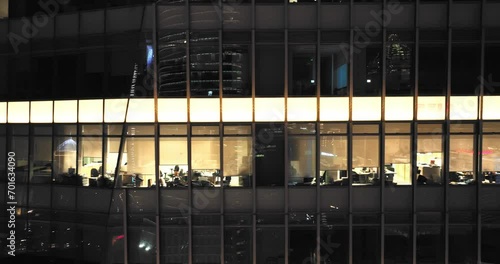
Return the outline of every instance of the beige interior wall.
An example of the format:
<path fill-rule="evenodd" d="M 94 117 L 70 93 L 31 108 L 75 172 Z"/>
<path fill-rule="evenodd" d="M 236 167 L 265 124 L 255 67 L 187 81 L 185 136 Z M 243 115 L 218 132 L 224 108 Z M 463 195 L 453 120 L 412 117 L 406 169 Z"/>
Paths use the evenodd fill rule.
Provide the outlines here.
<path fill-rule="evenodd" d="M 483 135 L 483 145 L 482 149 L 483 153 L 482 160 L 482 171 L 500 171 L 500 135 Z"/>
<path fill-rule="evenodd" d="M 353 136 L 353 167 L 379 167 L 379 143 L 378 136 Z"/>
<path fill-rule="evenodd" d="M 347 168 L 347 137 L 343 136 L 321 136 L 320 148 L 320 152 L 324 152 L 323 156 L 320 154 L 320 170 L 333 170 L 331 169 L 346 170 Z"/>
<path fill-rule="evenodd" d="M 172 164 L 183 165 L 183 164 L 187 165 L 188 161 L 188 157 L 187 150 L 188 150 L 187 143 L 187 138 L 165 138 L 160 140 L 160 165 L 174 165 Z"/>
<path fill-rule="evenodd" d="M 251 173 L 251 137 L 226 137 L 224 140 L 224 175 L 230 176 L 233 175 L 247 175 Z"/>
<path fill-rule="evenodd" d="M 192 157 L 192 170 L 201 169 L 219 169 L 220 165 L 220 145 L 219 138 L 192 138 L 192 149 L 191 153 Z"/>
<path fill-rule="evenodd" d="M 9 17 L 8 16 L 8 10 L 9 0 L 0 0 L 0 19 L 3 18 Z"/>

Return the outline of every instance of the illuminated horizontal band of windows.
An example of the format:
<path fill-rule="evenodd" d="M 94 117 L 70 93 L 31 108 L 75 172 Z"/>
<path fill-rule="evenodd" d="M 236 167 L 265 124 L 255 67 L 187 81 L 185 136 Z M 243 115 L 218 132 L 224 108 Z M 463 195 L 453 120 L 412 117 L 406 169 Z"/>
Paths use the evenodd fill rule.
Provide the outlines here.
<path fill-rule="evenodd" d="M 188 112 L 188 99 L 182 98 L 158 98 L 158 122 L 188 122 L 188 113 L 191 122 L 252 122 L 255 110 L 255 121 L 259 122 L 272 121 L 285 121 L 285 116 L 288 121 L 349 121 L 349 97 L 328 97 L 320 98 L 318 107 L 318 99 L 311 97 L 304 98 L 292 97 L 287 99 L 283 97 L 276 98 L 255 98 L 255 102 L 250 98 L 191 98 Z M 154 122 L 154 99 L 131 98 L 129 104 L 129 108 L 127 113 L 127 99 L 107 99 L 9 102 L 0 102 L 0 123 L 90 123 L 103 122 L 110 123 L 133 122 Z M 382 97 L 353 97 L 352 102 L 352 121 L 379 121 L 382 117 Z M 417 98 L 417 120 L 444 120 L 446 115 L 446 98 L 442 96 L 423 96 Z M 450 101 L 450 120 L 478 120 L 478 96 L 451 96 Z M 385 120 L 396 121 L 413 120 L 413 96 L 404 97 L 385 97 Z M 483 96 L 483 120 L 500 119 L 500 96 Z"/>

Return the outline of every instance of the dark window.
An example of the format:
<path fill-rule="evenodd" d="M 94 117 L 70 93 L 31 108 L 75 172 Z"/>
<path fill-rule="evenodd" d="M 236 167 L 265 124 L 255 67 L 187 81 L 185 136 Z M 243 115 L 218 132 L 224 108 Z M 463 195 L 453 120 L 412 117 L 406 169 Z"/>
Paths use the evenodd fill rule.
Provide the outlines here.
<path fill-rule="evenodd" d="M 283 186 L 284 182 L 284 144 L 283 125 L 275 124 L 256 124 L 256 140 L 255 144 L 256 158 L 256 182 L 257 186 Z"/>
<path fill-rule="evenodd" d="M 377 226 L 354 226 L 353 229 L 353 263 L 360 264 L 371 264 L 380 263 L 380 228 Z"/>
<path fill-rule="evenodd" d="M 385 226 L 385 263 L 410 263 L 412 258 L 412 237 L 411 230 L 410 226 L 402 225 L 397 225 L 393 226 Z"/>
<path fill-rule="evenodd" d="M 158 68 L 159 88 L 158 90 L 159 96 L 175 96 L 186 97 L 186 91 L 186 36 L 186 32 L 173 32 L 169 31 L 159 33 L 158 46 L 158 51 L 159 55 Z"/>
<path fill-rule="evenodd" d="M 219 65 L 220 61 L 219 44 L 219 36 L 218 32 L 193 32 L 190 36 L 190 65 L 191 85 L 190 87 L 192 96 L 205 97 L 219 96 Z"/>
<path fill-rule="evenodd" d="M 247 97 L 251 96 L 251 77 L 252 63 L 251 46 L 244 44 L 225 44 L 223 47 L 223 92 L 224 96 L 243 96 Z"/>
<path fill-rule="evenodd" d="M 447 79 L 447 46 L 444 44 L 436 44 L 424 43 L 420 45 L 419 54 L 419 86 L 418 91 L 419 95 L 446 95 Z"/>
<path fill-rule="evenodd" d="M 343 96 L 348 95 L 348 86 L 349 54 L 348 45 L 340 44 L 333 44 L 331 45 L 321 45 L 321 54 L 320 52 L 321 59 L 320 64 L 321 72 L 321 95 L 332 95 Z"/>
<path fill-rule="evenodd" d="M 354 77 L 354 96 L 378 96 L 381 94 L 382 82 L 382 47 L 379 45 L 370 45 L 365 48 L 360 48 L 355 46 L 356 50 L 354 52 L 354 69 L 353 73 Z"/>
<path fill-rule="evenodd" d="M 497 62 L 500 61 L 500 45 L 496 44 L 488 44 L 485 48 L 485 63 L 484 76 L 481 77 L 479 81 L 483 84 L 484 88 L 484 95 L 496 95 L 500 94 L 500 64 Z"/>
<path fill-rule="evenodd" d="M 414 43 L 402 42 L 402 36 L 398 33 L 393 33 L 388 36 L 388 42 L 386 45 L 386 88 L 386 95 L 410 95 L 413 93 L 414 81 Z"/>
<path fill-rule="evenodd" d="M 288 61 L 289 73 L 289 86 L 288 93 L 289 95 L 308 96 L 316 96 L 316 77 L 317 73 L 316 60 L 316 45 L 298 45 L 294 44 L 289 46 L 289 57 Z"/>
<path fill-rule="evenodd" d="M 476 89 L 478 88 L 480 77 L 480 62 L 481 50 L 479 45 L 471 45 L 453 44 L 452 48 L 451 69 L 451 91 L 452 95 L 473 95 L 477 94 Z"/>
<path fill-rule="evenodd" d="M 285 58 L 284 49 L 284 45 L 256 45 L 256 62 L 255 71 L 256 77 L 256 96 L 284 96 L 284 64 Z"/>

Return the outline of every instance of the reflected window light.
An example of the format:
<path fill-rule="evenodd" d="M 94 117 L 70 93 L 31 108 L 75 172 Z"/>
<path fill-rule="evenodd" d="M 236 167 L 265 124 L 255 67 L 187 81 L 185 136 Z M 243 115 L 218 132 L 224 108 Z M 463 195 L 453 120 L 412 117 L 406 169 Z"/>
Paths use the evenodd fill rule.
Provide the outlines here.
<path fill-rule="evenodd" d="M 367 79 L 367 83 L 371 83 L 371 79 Z"/>

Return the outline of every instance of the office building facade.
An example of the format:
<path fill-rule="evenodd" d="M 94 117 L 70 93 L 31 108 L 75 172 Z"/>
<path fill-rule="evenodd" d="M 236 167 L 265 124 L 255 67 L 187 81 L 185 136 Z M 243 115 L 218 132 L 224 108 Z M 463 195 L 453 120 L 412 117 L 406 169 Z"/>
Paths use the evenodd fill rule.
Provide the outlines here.
<path fill-rule="evenodd" d="M 357 1 L 248 0 L 230 1 L 187 0 L 167 1 L 126 0 L 88 1 L 64 0 L 0 0 L 0 45 L 0 242 L 2 263 L 343 263 L 500 263 L 500 66 L 500 3 L 493 1 Z"/>

